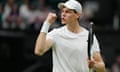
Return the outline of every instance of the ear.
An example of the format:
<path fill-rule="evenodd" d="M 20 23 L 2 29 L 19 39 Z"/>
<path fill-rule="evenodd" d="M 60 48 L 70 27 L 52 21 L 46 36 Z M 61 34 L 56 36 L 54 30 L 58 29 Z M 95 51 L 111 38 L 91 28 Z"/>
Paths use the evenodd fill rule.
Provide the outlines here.
<path fill-rule="evenodd" d="M 80 15 L 80 13 L 76 13 L 76 17 L 79 18 L 80 18 L 81 13 Z"/>

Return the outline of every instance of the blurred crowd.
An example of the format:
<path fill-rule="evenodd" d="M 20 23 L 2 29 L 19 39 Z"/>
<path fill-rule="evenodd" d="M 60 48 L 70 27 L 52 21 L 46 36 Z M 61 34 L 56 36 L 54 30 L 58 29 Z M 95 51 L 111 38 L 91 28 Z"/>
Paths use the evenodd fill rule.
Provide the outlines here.
<path fill-rule="evenodd" d="M 39 30 L 41 28 L 42 24 L 46 17 L 48 13 L 48 12 L 52 11 L 53 12 L 59 13 L 59 10 L 57 8 L 57 4 L 61 1 L 67 1 L 65 0 L 1 0 L 0 3 L 0 29 L 18 29 L 23 30 L 30 29 Z M 119 0 L 112 0 L 108 1 L 108 0 L 104 2 L 104 0 L 77 0 L 80 1 L 82 3 L 83 7 L 83 13 L 81 17 L 82 17 L 81 22 L 85 22 L 80 24 L 84 24 L 82 25 L 90 24 L 88 23 L 89 21 L 87 20 L 91 20 L 95 22 L 95 24 L 103 27 L 106 29 L 110 27 L 110 25 L 112 29 L 117 30 L 119 29 L 119 19 L 120 21 L 119 14 L 119 2 L 120 4 Z M 97 28 L 95 29 L 99 29 L 99 28 L 97 25 Z M 60 17 L 59 15 L 58 17 Z M 59 18 L 58 19 L 59 21 Z"/>
<path fill-rule="evenodd" d="M 40 30 L 43 23 L 47 16 L 50 11 L 52 12 L 56 12 L 58 16 L 58 21 L 54 22 L 56 23 L 52 25 L 54 26 L 51 26 L 51 29 L 55 27 L 59 27 L 60 22 L 59 10 L 57 8 L 57 3 L 60 1 L 67 1 L 65 0 L 0 0 L 0 31 L 1 29 L 6 30 L 23 30 L 21 31 L 28 30 L 33 30 L 38 31 Z M 113 23 L 111 22 L 112 20 L 107 19 L 110 18 L 111 18 L 109 14 L 110 12 L 108 14 L 105 8 L 107 8 L 107 4 L 106 7 L 103 7 L 102 3 L 105 1 L 107 2 L 107 0 L 99 0 L 97 1 L 101 1 L 101 8 L 99 8 L 99 4 L 93 0 L 77 0 L 80 1 L 83 3 L 85 3 L 84 6 L 83 12 L 84 12 L 82 16 L 81 15 L 82 19 L 79 21 L 82 23 L 79 23 L 84 25 L 81 25 L 86 27 L 87 23 L 88 25 L 90 20 L 95 21 L 95 24 L 103 24 L 101 25 L 107 24 L 109 25 L 111 23 L 114 29 L 118 30 L 119 29 L 119 25 L 120 17 L 118 16 L 119 14 L 120 16 L 119 11 L 115 11 L 115 14 L 113 14 L 114 20 L 113 18 Z M 110 69 L 108 69 L 108 72 L 120 72 L 120 54 L 117 54 L 114 62 Z M 95 16 L 94 14 L 98 11 L 99 11 Z M 31 71 L 27 71 L 25 72 L 29 72 Z M 112 0 L 111 0 L 109 1 L 114 1 Z M 111 9 L 112 10 L 113 6 Z M 94 19 L 92 19 L 93 18 L 94 16 Z M 116 1 L 118 0 L 114 0 Z M 108 28 L 107 26 L 106 28 Z M 85 2 L 86 1 L 88 2 Z M 93 1 L 95 2 L 92 2 Z M 103 9 L 105 10 L 102 10 Z M 102 14 L 99 14 L 100 13 Z M 28 41 L 29 43 L 29 40 Z"/>
<path fill-rule="evenodd" d="M 48 13 L 48 12 L 53 11 L 54 11 L 53 8 L 55 8 L 50 5 L 48 0 L 18 0 L 20 1 L 14 0 L 7 0 L 0 3 L 0 28 L 3 29 L 17 29 L 21 30 L 30 29 L 39 30 L 41 28 L 42 24 L 46 17 Z"/>

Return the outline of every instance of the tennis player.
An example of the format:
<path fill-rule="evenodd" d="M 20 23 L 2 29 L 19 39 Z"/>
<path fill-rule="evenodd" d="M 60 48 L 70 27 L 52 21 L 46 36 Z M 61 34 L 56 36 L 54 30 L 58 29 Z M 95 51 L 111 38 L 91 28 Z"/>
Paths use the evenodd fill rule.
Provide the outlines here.
<path fill-rule="evenodd" d="M 82 13 L 82 7 L 80 3 L 78 1 L 74 0 L 69 0 L 64 3 L 59 3 L 58 6 L 61 11 L 61 23 L 66 25 L 59 28 L 53 29 L 52 31 L 48 32 L 50 25 L 52 25 L 55 21 L 57 17 L 55 13 L 49 13 L 48 16 L 45 21 L 36 41 L 35 48 L 35 54 L 40 56 L 42 55 L 51 48 L 52 48 L 53 54 L 53 72 L 89 72 L 89 68 L 91 68 L 95 70 L 97 72 L 105 72 L 105 65 L 103 61 L 102 57 L 100 53 L 100 50 L 98 42 L 95 36 L 94 35 L 94 40 L 93 45 L 91 51 L 91 60 L 88 60 L 88 54 L 87 50 L 88 41 L 87 43 L 88 37 L 88 30 L 80 26 L 79 21 L 78 21 Z"/>

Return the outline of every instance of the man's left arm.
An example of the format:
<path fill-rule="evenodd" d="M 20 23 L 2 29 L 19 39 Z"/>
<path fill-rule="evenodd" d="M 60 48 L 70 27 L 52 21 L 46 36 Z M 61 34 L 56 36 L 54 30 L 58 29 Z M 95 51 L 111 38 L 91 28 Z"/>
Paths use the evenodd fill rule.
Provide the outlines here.
<path fill-rule="evenodd" d="M 105 65 L 105 64 L 101 55 L 100 52 L 94 52 L 93 55 L 94 64 L 93 68 L 94 68 L 96 72 L 106 72 Z"/>

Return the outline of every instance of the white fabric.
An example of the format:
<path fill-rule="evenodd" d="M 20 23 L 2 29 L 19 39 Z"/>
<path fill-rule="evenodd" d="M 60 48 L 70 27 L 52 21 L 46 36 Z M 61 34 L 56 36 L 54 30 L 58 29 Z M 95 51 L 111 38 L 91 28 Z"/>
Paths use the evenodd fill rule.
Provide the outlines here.
<path fill-rule="evenodd" d="M 6 19 L 9 14 L 11 11 L 11 9 L 9 5 L 7 3 L 4 8 L 4 11 L 2 17 L 2 23 L 3 21 L 2 27 L 4 28 L 8 28 L 8 23 L 7 25 Z"/>
<path fill-rule="evenodd" d="M 48 32 L 50 25 L 47 21 L 45 21 L 42 27 L 41 32 L 48 33 Z"/>
<path fill-rule="evenodd" d="M 11 11 L 11 9 L 9 5 L 7 3 L 4 8 L 4 10 L 2 18 L 4 22 L 5 22 L 5 21 L 7 17 Z"/>
<path fill-rule="evenodd" d="M 24 4 L 20 6 L 20 16 L 23 18 L 29 18 L 30 14 L 31 15 L 29 10 L 26 4 Z"/>
<path fill-rule="evenodd" d="M 60 3 L 59 2 L 58 7 L 61 8 L 64 6 L 70 9 L 74 9 L 75 10 L 79 13 L 82 13 L 82 7 L 80 3 L 78 1 L 74 0 L 69 0 L 64 3 Z"/>
<path fill-rule="evenodd" d="M 29 23 L 33 22 L 36 18 L 38 15 L 39 17 L 39 13 L 41 13 L 37 10 L 35 10 L 33 11 L 28 9 L 27 5 L 23 5 L 25 4 L 21 5 L 20 10 L 20 16 L 24 19 Z"/>
<path fill-rule="evenodd" d="M 23 19 L 27 20 L 28 23 L 31 23 L 33 20 L 34 22 L 34 20 L 36 16 L 35 14 L 37 14 L 35 12 L 37 11 L 32 11 L 28 9 L 27 5 L 23 5 L 25 4 L 21 5 L 20 10 L 20 15 Z"/>
<path fill-rule="evenodd" d="M 22 6 L 21 4 L 20 11 L 20 15 L 23 19 L 27 20 L 25 21 L 31 24 L 33 21 L 34 23 L 37 18 L 41 21 L 38 22 L 41 23 L 39 22 L 43 23 L 47 16 L 49 12 L 49 9 L 43 10 L 30 10 L 27 5 L 23 4 Z"/>
<path fill-rule="evenodd" d="M 87 60 L 88 59 L 87 48 L 88 32 L 86 29 L 82 28 L 83 30 L 83 31 L 77 34 L 73 33 L 68 30 L 66 26 L 64 26 L 58 29 L 55 29 L 47 34 L 47 38 L 49 38 L 53 40 L 54 44 L 52 49 L 53 51 L 53 72 L 89 72 L 89 70 Z M 92 49 L 92 52 L 99 51 L 100 51 L 97 40 L 96 39 L 95 37 L 94 45 Z"/>

